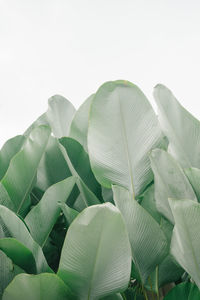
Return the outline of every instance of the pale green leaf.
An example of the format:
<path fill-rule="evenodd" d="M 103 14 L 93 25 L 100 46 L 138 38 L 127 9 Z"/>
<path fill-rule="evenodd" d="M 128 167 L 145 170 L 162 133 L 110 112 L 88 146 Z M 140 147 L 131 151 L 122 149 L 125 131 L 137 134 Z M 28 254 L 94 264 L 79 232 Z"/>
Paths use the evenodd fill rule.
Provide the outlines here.
<path fill-rule="evenodd" d="M 55 95 L 49 99 L 48 102 L 48 109 L 46 113 L 46 117 L 50 126 L 55 137 L 60 138 L 64 136 L 68 136 L 69 132 L 70 125 L 76 111 L 73 105 L 66 99 L 62 96 L 58 95 Z"/>
<path fill-rule="evenodd" d="M 3 300 L 48 300 L 76 300 L 76 297 L 73 296 L 69 288 L 63 282 L 59 277 L 54 274 L 43 273 L 43 274 L 36 275 L 20 274 L 14 278 L 14 279 L 9 285 L 6 289 L 3 295 Z"/>
<path fill-rule="evenodd" d="M 147 278 L 162 261 L 166 257 L 168 249 L 167 243 L 167 239 L 164 234 L 159 225 L 149 213 L 141 206 L 137 202 L 133 197 L 129 191 L 122 187 L 117 186 L 113 186 L 114 202 L 121 212 L 124 218 L 127 228 L 129 234 L 129 238 L 132 250 L 132 257 L 135 264 L 140 275 L 140 277 L 143 283 L 145 282 Z"/>
<path fill-rule="evenodd" d="M 200 229 L 199 231 L 200 223 L 200 204 L 195 202 L 191 200 L 181 200 L 169 199 L 170 207 L 171 207 L 175 222 L 175 226 L 173 232 L 171 246 L 171 252 L 174 257 L 177 261 L 186 271 L 191 276 L 200 289 L 200 267 L 199 269 L 200 261 L 200 255 L 199 257 L 200 249 L 200 242 L 199 244 L 200 236 Z"/>
<path fill-rule="evenodd" d="M 174 96 L 170 90 L 163 85 L 160 84 L 155 87 L 154 91 L 154 95 L 158 108 L 158 115 L 161 126 L 163 131 L 168 138 L 169 142 L 170 151 L 175 158 L 180 162 L 182 167 L 195 167 L 200 168 L 200 157 L 199 153 L 200 141 L 200 122 L 194 117 L 184 108 L 181 105 Z"/>
<path fill-rule="evenodd" d="M 69 134 L 70 137 L 76 140 L 82 145 L 86 152 L 87 150 L 87 143 L 88 125 L 89 115 L 91 103 L 94 97 L 94 94 L 87 98 L 86 100 L 79 108 L 76 112 L 72 121 Z"/>
<path fill-rule="evenodd" d="M 88 148 L 92 169 L 98 181 L 105 187 L 110 188 L 112 184 L 121 185 L 133 192 L 136 196 L 141 193 L 152 180 L 153 176 L 150 166 L 149 153 L 152 149 L 161 145 L 163 141 L 163 136 L 160 129 L 157 118 L 150 104 L 145 96 L 139 88 L 131 83 L 126 81 L 116 81 L 103 84 L 99 89 L 95 95 L 91 105 L 88 133 Z"/>
<path fill-rule="evenodd" d="M 78 297 L 82 300 L 90 300 L 97 299 L 118 292 L 122 291 L 127 288 L 130 277 L 131 265 L 131 251 L 125 224 L 121 215 L 118 209 L 110 203 L 96 205 L 86 208 L 83 212 L 78 215 L 69 228 L 66 237 L 62 251 L 58 274 L 71 288 Z"/>
<path fill-rule="evenodd" d="M 158 211 L 164 215 L 171 223 L 175 223 L 174 222 L 173 216 L 168 202 L 168 198 L 187 199 L 191 199 L 197 202 L 196 196 L 186 176 L 183 171 L 179 165 L 171 155 L 163 150 L 159 149 L 154 149 L 150 155 L 152 169 L 154 173 L 155 195 L 156 204 Z"/>

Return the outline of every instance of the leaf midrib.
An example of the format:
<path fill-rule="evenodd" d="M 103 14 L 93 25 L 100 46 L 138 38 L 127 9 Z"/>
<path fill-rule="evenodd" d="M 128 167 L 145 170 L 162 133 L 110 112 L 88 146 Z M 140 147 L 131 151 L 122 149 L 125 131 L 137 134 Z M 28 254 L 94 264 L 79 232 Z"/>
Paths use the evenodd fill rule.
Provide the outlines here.
<path fill-rule="evenodd" d="M 122 130 L 123 142 L 127 158 L 128 166 L 128 167 L 130 178 L 132 189 L 133 195 L 135 194 L 134 189 L 134 183 L 132 170 L 131 165 L 132 165 L 132 161 L 130 155 L 129 147 L 128 144 L 128 140 L 125 127 L 125 123 L 122 111 L 121 104 L 119 97 L 118 96 L 119 109 L 120 115 L 122 126 Z"/>

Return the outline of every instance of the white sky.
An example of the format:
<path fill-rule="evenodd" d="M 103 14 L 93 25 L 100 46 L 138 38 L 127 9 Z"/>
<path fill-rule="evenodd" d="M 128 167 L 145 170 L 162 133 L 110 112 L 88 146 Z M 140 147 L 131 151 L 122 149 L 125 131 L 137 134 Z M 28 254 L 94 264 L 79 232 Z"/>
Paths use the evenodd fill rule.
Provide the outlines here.
<path fill-rule="evenodd" d="M 153 103 L 152 90 L 157 83 L 163 83 L 171 89 L 184 106 L 200 119 L 200 0 L 186 0 L 0 0 L 0 146 L 4 143 L 7 139 L 21 133 L 41 114 L 47 109 L 47 99 L 54 94 L 61 94 L 73 103 L 76 108 L 105 81 L 119 79 L 126 79 L 138 85 Z"/>

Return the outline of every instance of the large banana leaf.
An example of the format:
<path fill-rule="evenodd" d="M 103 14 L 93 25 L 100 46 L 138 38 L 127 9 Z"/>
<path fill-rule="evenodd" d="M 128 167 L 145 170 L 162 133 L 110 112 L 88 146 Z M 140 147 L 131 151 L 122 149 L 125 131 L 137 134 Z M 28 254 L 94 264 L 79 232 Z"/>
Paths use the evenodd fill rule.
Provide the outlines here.
<path fill-rule="evenodd" d="M 151 171 L 149 158 L 148 154 L 151 149 L 160 146 L 162 138 L 162 134 L 155 114 L 150 104 L 145 96 L 139 88 L 131 83 L 126 81 L 116 81 L 114 82 L 108 82 L 102 85 L 96 93 L 92 102 L 89 121 L 88 136 L 88 147 L 91 164 L 94 173 L 98 181 L 105 187 L 109 188 L 113 184 L 124 186 L 137 196 L 151 181 L 153 176 Z"/>
<path fill-rule="evenodd" d="M 6 287 L 12 280 L 16 275 L 24 271 L 17 266 L 13 264 L 11 260 L 8 258 L 4 252 L 0 250 L 0 299 L 2 299 L 2 295 L 4 290 Z"/>
<path fill-rule="evenodd" d="M 200 201 L 200 169 L 194 168 L 187 168 L 185 169 L 184 170 L 184 171 L 190 183 L 191 184 L 196 195 L 199 203 Z"/>
<path fill-rule="evenodd" d="M 6 172 L 8 168 L 10 161 L 15 154 L 20 150 L 25 140 L 25 137 L 21 135 L 19 135 L 17 136 L 12 138 L 7 141 L 3 146 L 0 151 L 0 180 L 2 179 Z"/>
<path fill-rule="evenodd" d="M 200 298 L 200 294 L 199 290 L 196 285 L 190 282 L 186 282 L 179 284 L 172 289 L 164 298 L 164 300 L 178 300 L 176 299 L 185 300 L 199 300 Z"/>
<path fill-rule="evenodd" d="M 180 162 L 183 167 L 195 167 L 200 168 L 200 157 L 199 153 L 200 141 L 200 122 L 194 117 L 184 108 L 181 105 L 176 99 L 170 90 L 163 85 L 160 84 L 155 87 L 154 91 L 154 95 L 158 108 L 158 115 L 161 126 L 163 131 L 166 135 L 170 143 L 170 151 L 176 159 Z"/>
<path fill-rule="evenodd" d="M 59 277 L 54 274 L 43 273 L 43 274 L 36 275 L 20 274 L 14 278 L 14 279 L 5 290 L 3 296 L 3 300 L 61 300 L 77 300 L 72 294 L 69 288 L 63 282 Z"/>
<path fill-rule="evenodd" d="M 31 234 L 34 240 L 42 247 L 43 247 L 50 233 L 58 218 L 60 214 L 61 210 L 58 204 L 59 201 L 63 203 L 67 200 L 74 186 L 75 182 L 75 178 L 71 176 L 68 178 L 49 187 L 38 204 L 29 212 L 25 219 L 25 221 L 29 228 Z"/>
<path fill-rule="evenodd" d="M 58 95 L 55 95 L 48 100 L 48 109 L 46 113 L 46 117 L 50 126 L 55 137 L 60 138 L 64 136 L 68 136 L 70 126 L 76 110 L 75 109 L 73 105 L 66 99 L 62 96 Z"/>
<path fill-rule="evenodd" d="M 177 261 L 186 271 L 191 276 L 200 289 L 200 267 L 199 269 L 200 261 L 200 255 L 199 257 L 200 249 L 200 242 L 199 244 L 200 236 L 200 229 L 199 231 L 200 223 L 200 204 L 195 202 L 191 200 L 181 200 L 169 199 L 170 207 L 171 207 L 175 222 L 175 226 L 173 232 L 171 246 L 171 252 Z"/>
<path fill-rule="evenodd" d="M 118 209 L 110 203 L 97 205 L 86 208 L 83 212 L 78 215 L 69 228 L 67 234 L 62 251 L 58 274 L 73 290 L 80 300 L 89 300 L 98 299 L 113 293 L 122 291 L 127 288 L 130 277 L 131 265 L 131 251 L 125 224 L 121 215 Z"/>
<path fill-rule="evenodd" d="M 49 125 L 55 137 L 59 138 L 64 136 L 68 136 L 70 125 L 76 111 L 74 107 L 67 99 L 62 96 L 58 95 L 55 95 L 49 99 L 48 102 L 48 110 L 43 114 L 25 131 L 24 136 L 28 136 L 32 130 L 36 127 L 40 125 Z"/>
<path fill-rule="evenodd" d="M 141 280 L 144 283 L 153 270 L 160 264 L 167 254 L 168 247 L 167 239 L 164 234 L 159 225 L 149 213 L 141 206 L 137 202 L 133 197 L 129 191 L 122 187 L 117 186 L 113 186 L 114 202 L 121 212 L 124 218 L 127 228 L 129 234 L 129 238 L 132 250 L 132 257 L 135 264 L 140 275 Z"/>
<path fill-rule="evenodd" d="M 85 151 L 81 144 L 72 138 L 65 137 L 59 140 L 61 145 L 60 147 L 69 167 L 72 174 L 78 178 L 77 185 L 81 193 L 82 198 L 84 199 L 85 203 L 89 202 L 90 198 L 90 204 L 100 204 L 100 201 L 103 201 L 101 193 L 101 187 L 95 178 L 92 172 L 88 155 Z M 87 192 L 87 188 L 90 190 Z M 93 195 L 90 195 L 92 191 Z"/>
<path fill-rule="evenodd" d="M 173 216 L 168 202 L 168 198 L 187 199 L 191 199 L 197 202 L 196 196 L 186 176 L 183 171 L 179 165 L 171 155 L 163 150 L 159 149 L 154 149 L 150 155 L 152 169 L 154 173 L 155 191 L 155 196 L 156 204 L 158 211 L 164 215 L 171 223 L 175 223 L 174 222 Z"/>
<path fill-rule="evenodd" d="M 25 246 L 24 245 L 14 238 L 1 238 L 0 241 L 0 249 L 18 266 L 24 270 L 28 273 L 36 273 L 36 265 L 34 257 L 31 251 Z"/>
<path fill-rule="evenodd" d="M 90 108 L 91 103 L 94 97 L 94 94 L 87 98 L 86 100 L 80 107 L 75 114 L 71 124 L 70 129 L 69 136 L 76 140 L 82 145 L 86 152 L 87 150 L 87 142 L 88 124 Z"/>
<path fill-rule="evenodd" d="M 28 198 L 28 197 L 33 185 L 39 163 L 46 147 L 50 133 L 50 129 L 47 127 L 42 125 L 34 129 L 33 130 L 28 138 L 27 138 L 22 150 L 17 153 L 12 159 L 9 166 L 8 170 L 3 178 L 0 183 L 0 203 L 6 206 L 11 209 L 17 213 L 21 213 L 20 212 Z"/>
<path fill-rule="evenodd" d="M 37 271 L 38 273 L 45 272 L 51 272 L 51 270 L 47 264 L 46 260 L 43 254 L 41 247 L 34 241 L 29 232 L 26 225 L 25 224 L 17 215 L 6 207 L 0 205 L 0 223 L 5 230 L 6 230 L 10 237 L 12 237 L 16 239 L 23 244 L 32 252 L 35 259 Z"/>

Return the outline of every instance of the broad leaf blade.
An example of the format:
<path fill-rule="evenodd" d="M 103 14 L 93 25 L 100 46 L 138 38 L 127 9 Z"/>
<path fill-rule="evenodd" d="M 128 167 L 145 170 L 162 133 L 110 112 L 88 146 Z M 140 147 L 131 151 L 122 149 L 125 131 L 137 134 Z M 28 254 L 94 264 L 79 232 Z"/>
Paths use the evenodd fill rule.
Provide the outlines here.
<path fill-rule="evenodd" d="M 32 209 L 26 217 L 25 221 L 29 228 L 31 234 L 34 240 L 42 247 L 43 247 L 50 233 L 58 218 L 60 214 L 61 210 L 58 204 L 59 201 L 63 203 L 67 200 L 74 186 L 75 182 L 75 177 L 70 177 L 49 187 L 38 204 Z"/>
<path fill-rule="evenodd" d="M 4 239 L 0 239 L 0 248 L 13 262 L 14 263 L 20 267 L 28 273 L 36 273 L 36 266 L 34 257 L 31 251 L 21 243 L 17 240 L 13 238 L 2 238 Z"/>
<path fill-rule="evenodd" d="M 121 212 L 124 218 L 127 228 L 129 234 L 129 238 L 132 250 L 132 254 L 133 260 L 139 272 L 141 280 L 144 283 L 148 277 L 158 264 L 160 264 L 167 254 L 168 246 L 167 240 L 164 234 L 159 225 L 147 211 L 141 206 L 137 202 L 133 197 L 129 191 L 122 187 L 117 186 L 113 186 L 114 202 Z"/>
<path fill-rule="evenodd" d="M 70 126 L 76 110 L 75 109 L 73 105 L 66 99 L 62 96 L 58 95 L 55 95 L 48 100 L 48 109 L 46 113 L 46 117 L 52 129 L 52 131 L 55 137 L 60 138 L 64 136 L 68 136 Z"/>
<path fill-rule="evenodd" d="M 158 211 L 164 215 L 171 223 L 175 223 L 174 222 L 173 216 L 168 202 L 168 198 L 187 199 L 191 199 L 197 202 L 196 196 L 186 176 L 183 171 L 179 165 L 171 155 L 163 150 L 159 149 L 154 149 L 150 155 L 152 169 L 154 173 L 155 195 L 156 204 Z"/>
<path fill-rule="evenodd" d="M 47 264 L 46 260 L 40 247 L 33 239 L 30 234 L 26 226 L 22 220 L 13 212 L 4 206 L 0 206 L 0 223 L 6 230 L 9 235 L 9 237 L 12 237 L 16 239 L 23 244 L 32 252 L 35 259 L 37 270 L 38 273 L 45 272 L 51 272 L 51 270 Z"/>
<path fill-rule="evenodd" d="M 35 179 L 36 174 L 39 163 L 43 154 L 49 138 L 50 132 L 49 128 L 45 126 L 39 126 L 32 131 L 31 134 L 24 144 L 23 149 L 14 156 L 11 161 L 8 169 L 0 184 L 0 203 L 19 213 L 28 197 Z M 5 198 L 5 193 L 7 193 L 9 197 Z"/>
<path fill-rule="evenodd" d="M 131 265 L 131 252 L 127 234 L 124 222 L 118 209 L 110 203 L 97 205 L 85 209 L 82 213 L 80 213 L 68 229 L 62 252 L 58 274 L 72 289 L 77 296 L 83 300 L 94 299 L 98 299 L 104 296 L 121 291 L 127 288 L 130 277 Z"/>
<path fill-rule="evenodd" d="M 10 162 L 10 161 L 15 154 L 20 151 L 21 148 L 25 140 L 25 137 L 21 135 L 19 135 L 15 137 L 8 140 L 3 146 L 0 152 L 0 180 L 2 179 L 6 172 L 9 166 Z"/>
<path fill-rule="evenodd" d="M 195 118 L 185 109 L 181 105 L 176 99 L 170 90 L 163 85 L 160 84 L 155 87 L 154 91 L 154 95 L 158 108 L 158 115 L 161 126 L 163 131 L 167 137 L 169 141 L 170 145 L 170 151 L 176 159 L 180 162 L 183 167 L 195 167 L 200 168 L 200 158 L 199 154 L 200 138 L 200 122 Z"/>
<path fill-rule="evenodd" d="M 88 147 L 91 164 L 94 173 L 98 181 L 105 187 L 110 188 L 112 184 L 120 185 L 130 190 L 136 196 L 141 193 L 144 189 L 151 181 L 153 176 L 151 171 L 148 153 L 152 148 L 159 147 L 162 142 L 162 134 L 155 114 L 150 104 L 145 96 L 139 88 L 131 83 L 126 81 L 116 81 L 114 82 L 108 82 L 102 85 L 94 96 L 91 107 L 88 132 Z"/>
<path fill-rule="evenodd" d="M 21 274 L 15 277 L 13 281 L 9 285 L 6 289 L 3 295 L 3 300 L 20 300 L 24 299 L 35 300 L 56 300 L 54 299 L 61 300 L 76 300 L 76 298 L 72 295 L 70 290 L 63 282 L 59 277 L 54 274 L 42 273 L 44 274 L 35 275 Z"/>
<path fill-rule="evenodd" d="M 86 100 L 80 107 L 76 112 L 72 121 L 70 128 L 69 136 L 76 140 L 82 145 L 86 152 L 87 150 L 87 140 L 88 128 L 88 124 L 90 108 L 92 101 L 94 97 L 94 94 L 87 98 Z"/>
<path fill-rule="evenodd" d="M 171 207 L 175 222 L 175 226 L 173 232 L 172 240 L 171 245 L 171 252 L 177 261 L 190 275 L 199 287 L 200 289 L 200 269 L 199 267 L 200 263 L 200 259 L 199 255 L 200 251 L 200 246 L 199 242 L 200 238 L 200 233 L 199 229 L 200 223 L 200 204 L 195 202 L 191 200 L 181 200 L 169 199 L 170 207 Z"/>

